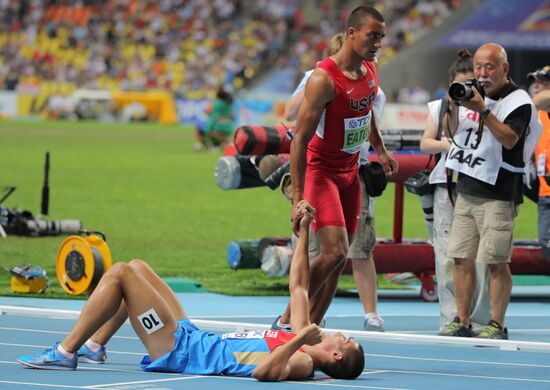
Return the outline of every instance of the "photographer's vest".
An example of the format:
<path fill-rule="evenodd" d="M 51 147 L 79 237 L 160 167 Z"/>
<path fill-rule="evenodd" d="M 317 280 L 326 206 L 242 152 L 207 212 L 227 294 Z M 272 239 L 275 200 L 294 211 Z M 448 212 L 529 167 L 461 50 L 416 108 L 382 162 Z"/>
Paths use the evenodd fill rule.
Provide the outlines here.
<path fill-rule="evenodd" d="M 321 117 L 315 134 L 308 145 L 307 161 L 308 167 L 318 168 L 322 170 L 330 170 L 338 172 L 348 172 L 356 170 L 361 146 L 370 134 L 372 109 L 378 90 L 378 78 L 373 63 L 367 61 L 363 62 L 367 70 L 365 75 L 355 80 L 350 79 L 345 76 L 335 62 L 329 57 L 319 63 L 317 67 L 326 71 L 333 81 L 336 94 L 335 98 L 326 105 Z"/>
<path fill-rule="evenodd" d="M 454 136 L 454 142 L 447 156 L 446 167 L 492 185 L 496 183 L 500 168 L 516 173 L 524 173 L 525 162 L 531 158 L 541 132 L 541 127 L 537 117 L 537 112 L 529 96 L 525 91 L 518 89 L 497 102 L 485 97 L 485 104 L 497 118 L 501 122 L 518 107 L 527 104 L 531 105 L 531 120 L 528 127 L 523 152 L 523 166 L 515 166 L 503 160 L 502 155 L 502 145 L 494 136 L 488 127 L 484 126 L 481 141 L 476 149 L 471 148 L 476 144 L 476 133 L 479 121 L 479 113 L 467 110 L 461 116 L 459 110 L 459 124 Z"/>
<path fill-rule="evenodd" d="M 429 181 L 430 184 L 447 184 L 447 178 L 445 165 L 448 153 L 449 152 L 441 152 L 439 161 L 437 163 L 430 174 Z M 439 122 L 442 100 L 438 99 L 428 103 L 429 114 L 434 122 L 436 129 L 439 127 Z M 468 111 L 465 107 L 459 106 L 458 111 L 459 120 L 466 120 L 466 115 Z M 456 181 L 456 178 L 453 180 Z"/>

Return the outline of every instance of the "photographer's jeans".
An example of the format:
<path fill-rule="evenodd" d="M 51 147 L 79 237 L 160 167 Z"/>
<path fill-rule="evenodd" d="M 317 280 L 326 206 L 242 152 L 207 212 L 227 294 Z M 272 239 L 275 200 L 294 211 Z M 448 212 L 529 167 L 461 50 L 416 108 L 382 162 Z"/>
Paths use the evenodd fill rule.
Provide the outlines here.
<path fill-rule="evenodd" d="M 543 248 L 545 259 L 550 263 L 550 197 L 539 197 L 538 204 L 538 235 L 539 241 Z"/>

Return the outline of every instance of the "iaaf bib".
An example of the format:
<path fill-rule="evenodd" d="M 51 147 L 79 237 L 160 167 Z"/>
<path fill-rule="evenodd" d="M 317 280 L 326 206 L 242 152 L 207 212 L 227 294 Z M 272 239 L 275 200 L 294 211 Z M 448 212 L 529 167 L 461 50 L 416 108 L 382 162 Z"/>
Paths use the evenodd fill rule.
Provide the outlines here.
<path fill-rule="evenodd" d="M 372 107 L 378 90 L 378 79 L 373 63 L 365 61 L 364 64 L 367 70 L 364 76 L 355 80 L 347 78 L 333 60 L 329 56 L 316 66 L 326 71 L 333 81 L 337 97 L 326 105 L 321 117 L 315 134 L 309 143 L 307 158 L 308 166 L 326 168 L 344 172 L 357 169 L 358 153 L 364 141 L 368 139 L 371 128 Z"/>
<path fill-rule="evenodd" d="M 524 166 L 516 167 L 502 160 L 502 144 L 498 142 L 490 130 L 484 126 L 481 142 L 476 149 L 471 148 L 475 143 L 477 126 L 479 121 L 479 114 L 468 110 L 464 118 L 459 116 L 459 125 L 453 138 L 455 142 L 448 153 L 446 167 L 455 170 L 489 184 L 495 185 L 500 168 L 513 172 L 524 173 Z M 522 105 L 530 104 L 532 113 L 523 153 L 524 162 L 531 157 L 541 132 L 541 126 L 536 114 L 536 110 L 529 96 L 525 91 L 518 89 L 497 102 L 485 97 L 485 104 L 500 121 L 504 121 L 511 112 Z"/>

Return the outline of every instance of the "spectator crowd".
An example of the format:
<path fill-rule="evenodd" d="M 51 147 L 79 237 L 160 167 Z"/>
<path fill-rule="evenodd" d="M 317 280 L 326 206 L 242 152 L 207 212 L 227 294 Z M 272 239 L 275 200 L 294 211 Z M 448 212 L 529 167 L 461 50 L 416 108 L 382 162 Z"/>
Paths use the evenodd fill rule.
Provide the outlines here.
<path fill-rule="evenodd" d="M 343 29 L 348 11 L 344 3 L 335 9 L 330 0 L 319 0 L 313 5 L 320 19 L 319 23 L 309 23 L 304 6 L 307 2 L 296 0 L 260 0 L 253 2 L 238 0 L 79 0 L 0 0 L 0 90 L 54 83 L 58 86 L 69 85 L 85 88 L 140 91 L 160 89 L 191 98 L 213 98 L 219 86 L 224 84 L 235 90 L 242 88 L 266 69 L 276 66 L 290 66 L 297 71 L 296 78 L 300 78 L 304 70 L 312 68 L 321 57 L 328 37 Z M 373 2 L 386 17 L 389 27 L 381 58 L 382 63 L 390 59 L 404 46 L 410 43 L 427 27 L 437 24 L 453 9 L 460 5 L 460 0 L 409 0 L 397 2 Z"/>

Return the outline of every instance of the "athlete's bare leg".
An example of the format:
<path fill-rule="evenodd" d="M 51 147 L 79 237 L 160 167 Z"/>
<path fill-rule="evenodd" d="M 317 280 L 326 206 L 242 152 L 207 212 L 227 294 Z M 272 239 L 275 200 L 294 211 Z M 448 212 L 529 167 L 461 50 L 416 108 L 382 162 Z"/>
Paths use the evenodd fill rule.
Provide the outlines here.
<path fill-rule="evenodd" d="M 372 254 L 367 259 L 352 259 L 353 275 L 360 299 L 364 308 L 365 313 L 377 313 L 377 276 L 373 257 Z"/>
<path fill-rule="evenodd" d="M 312 322 L 318 323 L 323 317 L 330 304 L 335 293 L 340 273 L 347 257 L 348 247 L 349 249 L 347 230 L 343 227 L 331 226 L 327 226 L 318 229 L 317 234 L 320 244 L 320 254 L 310 261 L 311 277 L 309 291 L 312 310 L 315 310 L 315 318 L 311 318 Z M 288 305 L 285 311 L 281 317 L 280 321 L 284 323 L 289 323 L 290 319 L 290 311 Z M 324 283 L 327 283 L 326 292 L 323 288 Z"/>
<path fill-rule="evenodd" d="M 127 264 L 133 269 L 144 277 L 155 290 L 159 292 L 168 305 L 175 318 L 179 319 L 187 317 L 181 304 L 178 299 L 170 288 L 152 269 L 145 261 L 138 259 L 134 259 Z M 124 323 L 128 317 L 126 307 L 123 300 L 116 314 L 108 321 L 96 332 L 89 338 L 100 345 L 105 345 Z"/>
<path fill-rule="evenodd" d="M 153 360 L 172 350 L 175 340 L 174 333 L 177 328 L 176 317 L 165 299 L 151 284 L 146 278 L 129 265 L 124 263 L 115 263 L 102 278 L 83 309 L 79 319 L 74 327 L 60 344 L 67 352 L 75 352 L 81 345 L 119 312 L 124 301 L 132 326 L 145 346 L 152 360 Z M 153 310 L 153 320 L 158 323 L 162 322 L 162 326 L 149 335 L 137 316 Z"/>

